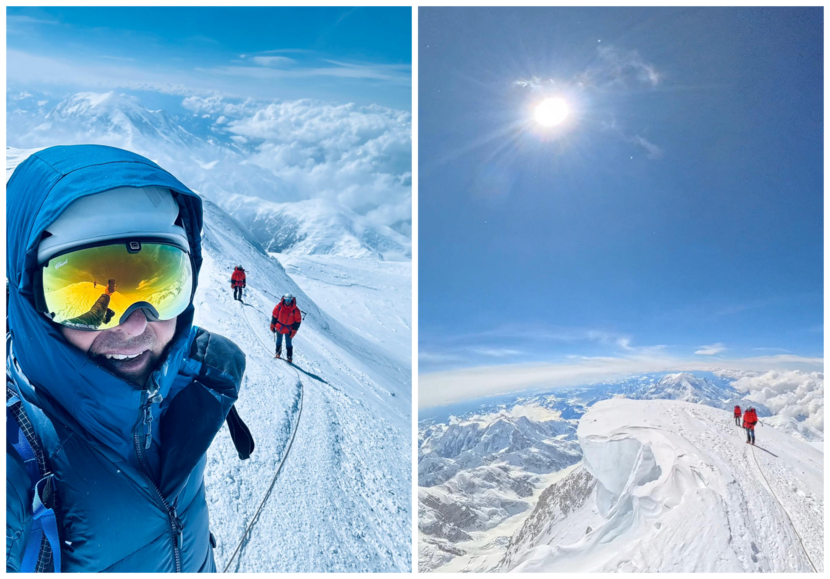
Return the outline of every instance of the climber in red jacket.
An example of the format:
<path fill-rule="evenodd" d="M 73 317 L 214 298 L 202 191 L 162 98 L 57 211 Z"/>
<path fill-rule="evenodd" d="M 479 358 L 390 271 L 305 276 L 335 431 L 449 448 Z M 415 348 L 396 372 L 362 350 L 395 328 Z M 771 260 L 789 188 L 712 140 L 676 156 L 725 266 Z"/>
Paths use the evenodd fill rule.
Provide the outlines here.
<path fill-rule="evenodd" d="M 742 414 L 741 409 L 739 405 L 735 405 L 733 413 L 735 419 L 736 425 L 741 426 L 741 418 Z"/>
<path fill-rule="evenodd" d="M 755 434 L 754 432 L 755 426 L 758 422 L 757 414 L 753 407 L 749 407 L 743 414 L 743 426 L 747 432 L 747 443 L 755 444 Z"/>
<path fill-rule="evenodd" d="M 270 328 L 272 332 L 276 332 L 276 358 L 280 358 L 281 354 L 283 336 L 285 336 L 287 353 L 287 361 L 291 364 L 293 356 L 293 345 L 292 340 L 300 327 L 302 320 L 301 312 L 296 303 L 296 299 L 290 293 L 284 295 L 280 302 L 273 309 Z"/>
<path fill-rule="evenodd" d="M 238 301 L 242 301 L 242 291 L 246 286 L 246 276 L 245 271 L 241 265 L 234 267 L 234 271 L 231 277 L 231 286 L 234 291 L 234 299 Z"/>

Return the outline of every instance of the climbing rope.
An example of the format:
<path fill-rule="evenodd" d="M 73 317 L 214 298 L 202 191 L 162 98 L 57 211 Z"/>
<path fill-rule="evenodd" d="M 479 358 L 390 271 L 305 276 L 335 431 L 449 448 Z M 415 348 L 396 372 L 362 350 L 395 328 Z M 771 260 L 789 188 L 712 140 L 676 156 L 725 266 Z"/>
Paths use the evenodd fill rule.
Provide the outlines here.
<path fill-rule="evenodd" d="M 754 444 L 751 453 L 754 461 L 769 490 L 773 497 L 779 505 L 790 523 L 790 524 L 797 536 L 804 552 L 807 558 L 815 572 L 819 572 L 818 571 L 809 554 L 803 542 L 802 537 L 793 523 L 789 513 L 778 498 L 760 466 L 757 460 L 755 453 Z"/>
<path fill-rule="evenodd" d="M 298 415 L 287 448 L 271 480 L 268 488 L 258 507 L 257 511 L 250 521 L 240 539 L 236 548 L 222 572 L 227 572 L 236 557 L 240 552 L 250 532 L 258 520 L 261 513 L 265 505 L 268 500 L 292 447 L 295 436 L 299 426 L 303 407 L 304 387 L 298 371 L 294 368 L 292 368 L 296 374 L 300 392 Z M 245 314 L 244 303 L 241 307 L 243 315 L 251 331 L 270 356 L 273 355 L 269 348 L 262 342 Z"/>

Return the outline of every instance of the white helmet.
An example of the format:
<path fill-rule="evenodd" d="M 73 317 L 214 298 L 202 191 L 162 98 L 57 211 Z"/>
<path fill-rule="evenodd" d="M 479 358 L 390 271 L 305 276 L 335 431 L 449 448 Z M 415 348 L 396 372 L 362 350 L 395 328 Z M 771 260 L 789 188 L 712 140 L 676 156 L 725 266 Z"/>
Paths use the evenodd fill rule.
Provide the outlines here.
<path fill-rule="evenodd" d="M 169 189 L 158 187 L 123 187 L 76 199 L 45 231 L 51 234 L 41 241 L 38 250 L 38 263 L 43 264 L 57 254 L 76 247 L 111 240 L 135 237 L 156 239 L 174 244 L 189 253 L 190 245 L 184 228 L 176 223 L 179 216 L 179 205 Z"/>
<path fill-rule="evenodd" d="M 289 302 L 293 300 L 294 298 L 294 296 L 290 293 L 288 293 L 283 296 L 283 300 L 287 302 Z"/>

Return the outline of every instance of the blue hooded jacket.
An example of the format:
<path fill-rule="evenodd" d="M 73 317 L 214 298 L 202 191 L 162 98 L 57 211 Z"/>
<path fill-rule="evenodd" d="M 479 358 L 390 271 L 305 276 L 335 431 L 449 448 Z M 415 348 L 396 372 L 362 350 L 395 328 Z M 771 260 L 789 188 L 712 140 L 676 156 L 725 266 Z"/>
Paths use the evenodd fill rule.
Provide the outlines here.
<path fill-rule="evenodd" d="M 199 197 L 158 165 L 136 154 L 111 147 L 84 145 L 52 147 L 34 154 L 18 167 L 7 184 L 7 274 L 10 287 L 8 317 L 12 345 L 7 350 L 7 387 L 18 394 L 32 419 L 56 481 L 56 506 L 63 572 L 119 571 L 124 572 L 215 571 L 203 476 L 207 450 L 237 397 L 245 365 L 244 355 L 231 341 L 193 326 L 193 304 L 178 317 L 176 333 L 151 381 L 161 396 L 152 398 L 94 363 L 85 353 L 70 345 L 53 322 L 36 310 L 33 283 L 37 267 L 37 250 L 42 234 L 76 199 L 121 187 L 165 186 L 175 194 L 188 238 L 195 278 L 201 265 L 202 204 Z M 19 571 L 32 515 L 32 486 L 19 455 L 7 444 L 7 571 Z"/>

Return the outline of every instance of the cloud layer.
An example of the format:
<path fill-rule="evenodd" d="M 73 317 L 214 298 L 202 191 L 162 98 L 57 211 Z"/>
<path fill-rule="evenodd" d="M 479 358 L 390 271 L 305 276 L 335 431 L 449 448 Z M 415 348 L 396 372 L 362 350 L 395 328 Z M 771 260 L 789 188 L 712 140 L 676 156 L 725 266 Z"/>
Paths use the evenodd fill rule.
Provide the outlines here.
<path fill-rule="evenodd" d="M 740 392 L 747 393 L 749 399 L 768 406 L 774 413 L 804 421 L 808 425 L 823 432 L 823 420 L 824 406 L 823 391 L 824 385 L 822 372 L 785 371 L 774 371 L 762 373 L 748 373 L 738 378 L 733 384 Z"/>
<path fill-rule="evenodd" d="M 761 372 L 778 371 L 782 377 L 797 370 L 804 375 L 816 376 L 816 370 L 823 369 L 823 359 L 785 355 L 711 361 L 686 359 L 657 353 L 638 353 L 628 356 L 575 356 L 562 363 L 494 365 L 445 371 L 419 375 L 419 406 L 423 408 L 438 406 L 490 396 L 541 388 L 576 386 L 643 373 L 667 371 L 731 371 L 730 377 L 758 376 Z M 803 400 L 800 410 L 811 408 L 815 398 L 799 391 L 791 396 L 780 398 L 781 408 L 788 404 L 796 408 L 795 400 Z M 789 382 L 784 381 L 777 385 L 780 395 L 790 387 L 795 390 L 792 375 Z M 821 378 L 821 389 L 817 390 L 817 382 L 804 387 L 823 397 L 823 378 Z M 769 391 L 764 395 L 765 399 L 754 399 L 775 408 L 766 401 L 774 398 Z M 755 387 L 755 383 L 747 381 L 745 388 Z M 823 400 L 820 420 L 823 425 Z M 753 391 L 765 391 L 759 387 Z"/>
<path fill-rule="evenodd" d="M 42 107 L 32 93 L 11 93 L 8 136 L 10 146 L 26 149 L 60 144 L 98 143 L 129 149 L 152 158 L 171 170 L 192 187 L 221 204 L 234 194 L 278 202 L 324 199 L 366 217 L 371 225 L 392 227 L 404 235 L 411 236 L 411 116 L 408 112 L 375 105 L 361 107 L 354 104 L 330 104 L 312 100 L 276 101 L 231 98 L 218 94 L 206 96 L 191 95 L 180 101 L 184 111 L 150 111 L 135 97 L 112 91 L 108 93 L 78 93 L 51 107 Z"/>

